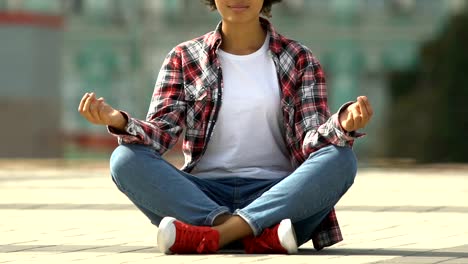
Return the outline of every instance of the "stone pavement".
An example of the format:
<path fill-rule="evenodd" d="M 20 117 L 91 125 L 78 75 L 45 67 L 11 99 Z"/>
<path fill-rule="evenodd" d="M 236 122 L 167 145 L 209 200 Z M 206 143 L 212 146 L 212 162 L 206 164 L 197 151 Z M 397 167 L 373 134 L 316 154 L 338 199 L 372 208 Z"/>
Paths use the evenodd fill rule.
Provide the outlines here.
<path fill-rule="evenodd" d="M 59 162 L 55 164 L 2 161 L 0 167 L 0 263 L 193 263 L 248 263 L 252 262 L 271 263 L 421 263 L 468 264 L 468 166 L 449 167 L 435 166 L 428 168 L 386 169 L 363 168 L 359 172 L 355 184 L 338 205 L 337 211 L 345 239 L 342 243 L 320 252 L 313 251 L 311 242 L 300 248 L 299 254 L 291 256 L 279 255 L 245 255 L 238 252 L 224 252 L 214 255 L 165 256 L 159 252 L 155 245 L 157 229 L 114 187 L 105 164 L 88 163 L 79 165 Z"/>

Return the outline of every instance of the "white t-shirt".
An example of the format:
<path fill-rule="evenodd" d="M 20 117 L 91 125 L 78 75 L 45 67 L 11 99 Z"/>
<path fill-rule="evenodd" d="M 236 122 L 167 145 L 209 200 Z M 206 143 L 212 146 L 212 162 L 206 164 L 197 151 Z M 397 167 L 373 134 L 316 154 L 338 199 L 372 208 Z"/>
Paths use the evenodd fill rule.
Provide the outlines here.
<path fill-rule="evenodd" d="M 219 50 L 218 55 L 221 63 L 224 85 L 223 100 L 214 132 L 204 155 L 192 172 L 195 176 L 211 179 L 233 177 L 264 179 L 272 179 L 285 177 L 293 171 L 288 152 L 283 136 L 283 120 L 280 103 L 280 91 L 278 79 L 274 63 L 268 52 L 269 48 L 269 36 L 267 36 L 264 45 L 254 53 L 247 55 L 235 55 Z"/>

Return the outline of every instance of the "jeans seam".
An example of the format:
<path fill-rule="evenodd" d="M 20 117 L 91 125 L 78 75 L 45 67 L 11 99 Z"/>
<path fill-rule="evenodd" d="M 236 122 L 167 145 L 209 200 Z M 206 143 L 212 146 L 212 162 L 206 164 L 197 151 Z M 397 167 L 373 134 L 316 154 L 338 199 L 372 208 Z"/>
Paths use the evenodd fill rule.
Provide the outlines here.
<path fill-rule="evenodd" d="M 187 216 L 181 207 L 180 211 L 173 208 L 167 207 L 159 203 L 152 203 L 153 197 L 145 195 L 136 189 L 139 185 L 132 184 L 133 180 L 126 175 L 126 180 L 120 181 L 115 172 L 112 172 L 113 162 L 117 162 L 121 155 L 114 156 L 114 152 L 110 160 L 111 164 L 111 176 L 120 191 L 124 193 L 137 207 L 141 207 L 154 214 L 161 217 L 168 216 L 179 217 L 183 216 L 194 221 L 199 225 L 212 225 L 212 223 L 220 214 L 231 213 L 231 211 L 228 207 L 217 204 L 217 202 L 200 204 L 195 209 L 195 214 L 192 213 Z M 140 159 L 151 159 L 159 163 L 163 163 L 170 166 L 170 169 L 182 177 L 191 182 L 199 188 L 201 192 L 206 193 L 202 190 L 201 185 L 197 184 L 192 178 L 194 176 L 180 170 L 162 158 L 160 154 L 146 146 L 138 145 L 126 145 L 124 155 L 129 153 L 136 156 L 131 158 Z M 119 165 L 122 169 L 122 173 L 129 173 L 138 169 L 142 169 L 143 171 L 147 171 L 149 167 L 145 169 L 145 163 L 143 163 L 143 167 L 137 168 L 134 162 L 127 163 Z M 163 191 L 161 186 L 152 183 L 152 179 L 144 178 L 146 183 L 151 185 L 158 192 Z M 115 159 L 111 160 L 113 156 Z"/>
<path fill-rule="evenodd" d="M 239 187 L 238 189 L 239 183 L 239 179 L 237 178 L 235 178 L 233 194 L 232 204 L 234 204 L 238 203 Z"/>
<path fill-rule="evenodd" d="M 118 186 L 124 194 L 127 194 L 132 201 L 136 201 L 148 210 L 156 214 L 157 215 L 163 216 L 166 215 L 170 215 L 168 214 L 163 212 L 158 209 L 157 209 L 150 205 L 152 203 L 147 202 L 147 200 L 142 198 L 131 191 L 130 191 L 122 186 Z"/>
<path fill-rule="evenodd" d="M 213 226 L 214 220 L 219 216 L 223 214 L 225 214 L 230 212 L 229 208 L 225 206 L 222 206 L 217 209 L 213 211 L 206 217 L 204 225 L 207 226 Z"/>
<path fill-rule="evenodd" d="M 251 228 L 253 232 L 254 236 L 258 236 L 262 230 L 261 226 L 250 216 L 246 213 L 242 211 L 239 209 L 237 209 L 234 213 L 233 215 L 236 215 L 240 217 L 245 221 L 247 222 L 247 223 Z"/>
<path fill-rule="evenodd" d="M 135 200 L 136 201 L 144 207 L 146 208 L 157 215 L 163 216 L 165 215 L 169 216 L 171 214 L 165 213 L 163 212 L 158 209 L 157 209 L 152 206 L 144 199 L 143 199 L 137 195 L 130 191 L 125 188 L 121 187 L 122 191 L 128 195 L 131 196 L 131 200 Z M 216 218 L 220 215 L 230 212 L 229 208 L 224 206 L 221 206 L 213 211 L 206 217 L 204 225 L 209 226 L 213 226 L 213 223 Z"/>

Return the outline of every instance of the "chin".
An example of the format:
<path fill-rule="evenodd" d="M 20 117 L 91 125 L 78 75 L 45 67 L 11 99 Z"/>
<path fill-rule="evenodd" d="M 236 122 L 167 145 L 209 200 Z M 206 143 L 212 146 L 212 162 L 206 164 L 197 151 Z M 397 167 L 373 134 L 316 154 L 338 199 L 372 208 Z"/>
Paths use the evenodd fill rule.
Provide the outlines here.
<path fill-rule="evenodd" d="M 249 16 L 251 17 L 243 16 L 243 17 L 235 15 L 231 15 L 233 16 L 227 16 L 222 19 L 225 20 L 225 21 L 233 24 L 244 24 L 259 20 L 259 16 Z"/>

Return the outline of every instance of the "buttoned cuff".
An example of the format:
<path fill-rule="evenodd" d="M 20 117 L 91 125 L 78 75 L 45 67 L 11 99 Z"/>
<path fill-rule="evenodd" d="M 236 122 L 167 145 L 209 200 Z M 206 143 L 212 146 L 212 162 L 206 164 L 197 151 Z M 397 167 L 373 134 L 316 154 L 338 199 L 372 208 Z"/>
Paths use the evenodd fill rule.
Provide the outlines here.
<path fill-rule="evenodd" d="M 117 136 L 136 136 L 137 134 L 135 128 L 135 123 L 132 117 L 127 113 L 123 111 L 120 111 L 120 112 L 124 117 L 127 121 L 127 123 L 123 130 L 120 130 L 110 126 L 107 126 L 107 129 L 110 134 Z"/>

